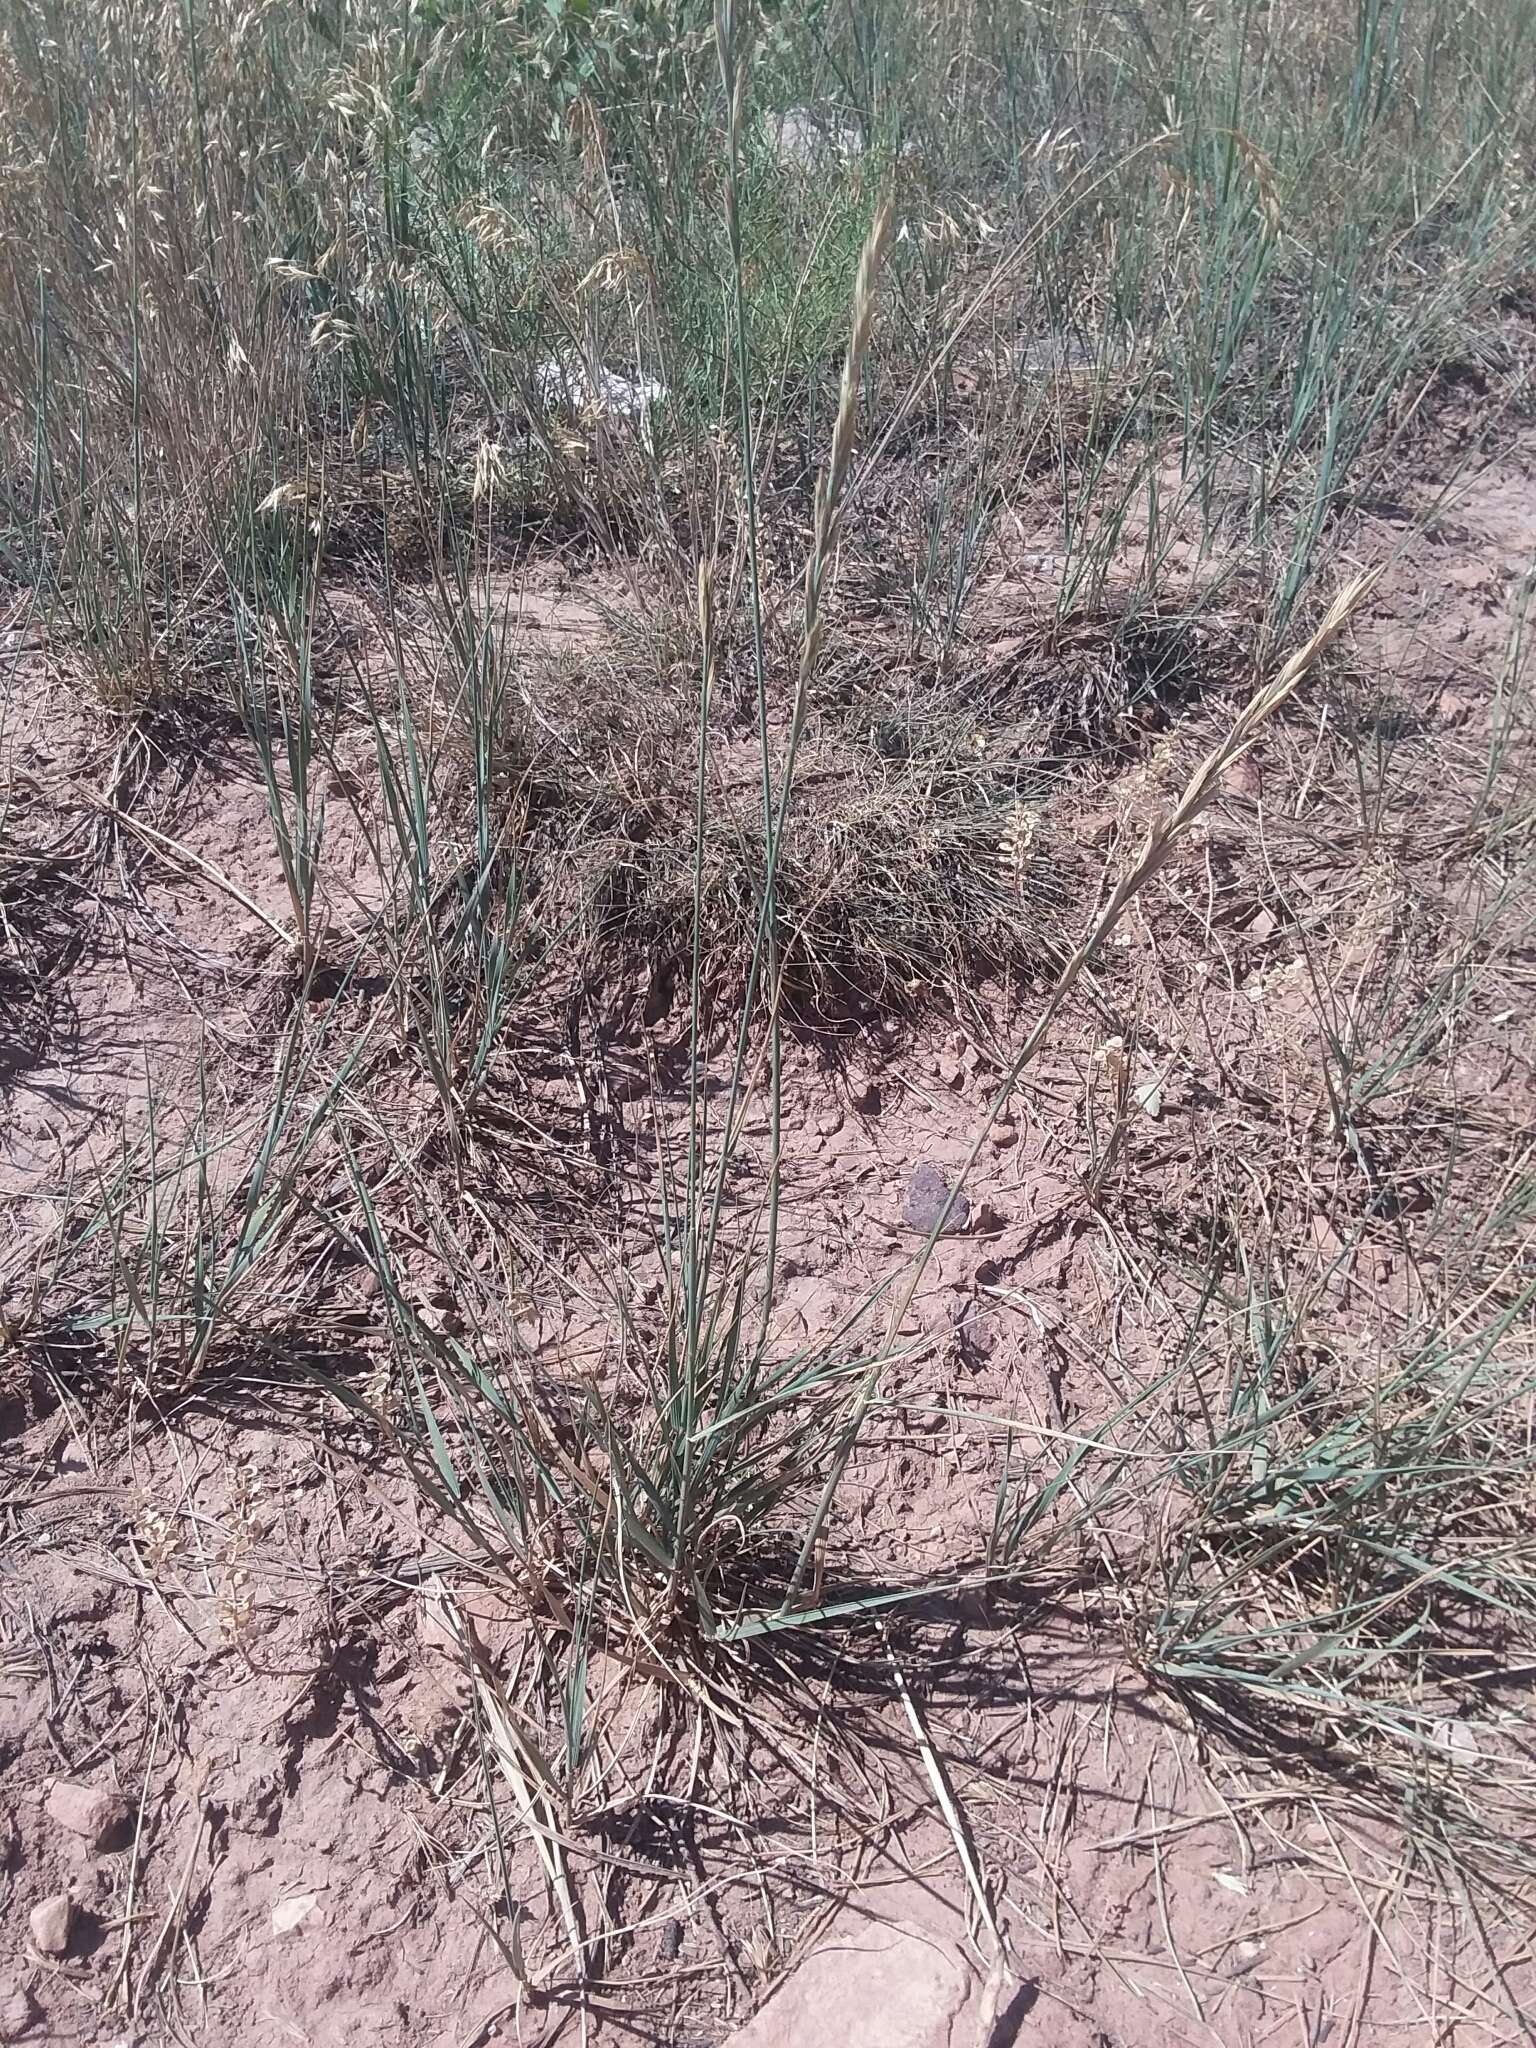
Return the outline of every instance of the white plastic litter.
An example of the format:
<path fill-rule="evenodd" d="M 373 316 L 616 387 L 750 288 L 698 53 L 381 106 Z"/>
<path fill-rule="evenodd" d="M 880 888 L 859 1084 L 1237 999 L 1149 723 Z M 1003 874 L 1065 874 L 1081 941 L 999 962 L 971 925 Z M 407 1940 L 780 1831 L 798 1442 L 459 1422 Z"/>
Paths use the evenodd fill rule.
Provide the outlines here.
<path fill-rule="evenodd" d="M 654 379 L 632 378 L 604 368 L 593 369 L 581 360 L 548 358 L 537 367 L 534 381 L 539 397 L 548 408 L 565 408 L 576 413 L 615 416 L 637 423 L 668 396 L 666 387 Z"/>
<path fill-rule="evenodd" d="M 809 164 L 833 154 L 849 160 L 862 154 L 864 145 L 861 131 L 854 123 L 821 116 L 806 107 L 791 107 L 779 113 L 766 116 L 764 124 L 767 141 L 782 162 Z"/>
<path fill-rule="evenodd" d="M 280 1936 L 293 1932 L 316 1914 L 319 1904 L 318 1897 L 311 1892 L 280 1899 L 272 1908 L 271 1921 L 273 1933 Z"/>

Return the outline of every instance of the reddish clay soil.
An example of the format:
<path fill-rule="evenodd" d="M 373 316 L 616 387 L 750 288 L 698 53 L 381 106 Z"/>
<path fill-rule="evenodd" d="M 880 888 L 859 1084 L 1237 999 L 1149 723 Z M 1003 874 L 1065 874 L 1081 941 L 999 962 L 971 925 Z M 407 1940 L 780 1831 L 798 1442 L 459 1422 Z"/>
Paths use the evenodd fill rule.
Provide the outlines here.
<path fill-rule="evenodd" d="M 0 1593 L 0 2039 L 263 2048 L 627 2039 L 683 2044 L 752 2043 L 1366 2044 L 1517 2040 L 1536 1990 L 1518 1902 L 1465 1911 L 1359 1792 L 1224 1739 L 1144 1674 L 1133 1615 L 1057 1569 L 1004 1594 L 942 1594 L 888 1625 L 808 1631 L 757 1661 L 750 1710 L 734 1719 L 660 1697 L 644 1676 L 598 1655 L 585 1684 L 605 1730 L 564 1826 L 592 1960 L 582 1985 L 534 1834 L 488 1808 L 481 1723 L 432 1589 L 449 1584 L 513 1694 L 540 1654 L 525 1616 L 480 1574 L 371 1434 L 283 1357 L 275 1318 L 245 1367 L 157 1403 L 75 1380 L 68 1357 L 9 1354 Z M 1320 683 L 1232 778 L 1227 798 L 1148 894 L 981 1152 L 964 1230 L 942 1240 L 914 1300 L 825 1565 L 829 1579 L 919 1578 L 987 1548 L 999 1450 L 965 1416 L 1009 1417 L 1034 1444 L 1076 1441 L 1177 1361 L 1189 1273 L 1234 1216 L 1263 1214 L 1311 1276 L 1332 1343 L 1378 1344 L 1418 1284 L 1412 1236 L 1366 1204 L 1327 1122 L 1317 1050 L 1330 999 L 1357 1003 L 1394 970 L 1407 903 L 1433 902 L 1439 943 L 1478 914 L 1479 878 L 1436 868 L 1434 806 L 1477 789 L 1520 577 L 1536 552 L 1536 443 L 1524 443 L 1468 485 L 1428 531 L 1362 516 L 1351 551 L 1388 568 L 1355 637 L 1352 680 Z M 22 640 L 3 735 L 10 787 L 54 826 L 65 877 L 91 875 L 90 928 L 59 962 L 32 1043 L 7 1064 L 0 1170 L 11 1322 L 66 1219 L 142 1132 L 146 1099 L 234 1130 L 262 1098 L 286 991 L 284 891 L 259 776 L 238 733 L 196 750 L 116 733 Z M 786 1342 L 822 1335 L 911 1259 L 913 1175 L 960 1167 L 1032 992 L 992 988 L 949 1023 L 798 1044 L 788 1078 L 781 1311 Z M 1088 905 L 1232 714 L 1227 696 L 1190 705 L 1126 757 L 1068 780 L 1044 824 L 1071 901 Z M 1439 1083 L 1492 1146 L 1536 1125 L 1529 951 L 1494 965 L 1445 1053 Z M 1368 700 L 1425 789 L 1410 878 L 1357 858 L 1362 828 L 1336 739 Z M 554 1197 L 527 1227 L 555 1243 L 607 1168 L 584 1156 L 580 1076 L 531 1047 L 528 1087 L 560 1136 Z M 383 1357 L 369 1293 L 330 1273 L 298 1288 L 316 1349 L 360 1385 Z M 630 1218 L 645 1213 L 656 1134 L 680 1103 L 649 1098 L 642 1043 L 608 1049 Z M 550 1286 L 521 1327 L 550 1373 L 605 1369 L 613 1334 L 600 1302 Z M 360 933 L 378 901 L 378 876 L 341 791 L 328 840 L 326 898 L 336 928 Z M 61 1821 L 60 1783 L 120 1794 L 119 1833 L 105 1846 Z M 604 630 L 579 584 L 531 591 L 544 639 Z M 1146 1493 L 1094 1540 L 1152 1556 L 1166 1503 Z M 1383 1133 L 1387 1170 L 1407 1185 L 1430 1158 L 1417 1125 Z M 444 1314 L 470 1295 L 425 1244 L 412 1278 Z M 402 1080 L 387 1105 L 408 1142 L 432 1108 Z M 37 1908 L 68 1897 L 63 1953 L 39 1947 Z M 366 662 L 370 614 L 347 613 Z"/>

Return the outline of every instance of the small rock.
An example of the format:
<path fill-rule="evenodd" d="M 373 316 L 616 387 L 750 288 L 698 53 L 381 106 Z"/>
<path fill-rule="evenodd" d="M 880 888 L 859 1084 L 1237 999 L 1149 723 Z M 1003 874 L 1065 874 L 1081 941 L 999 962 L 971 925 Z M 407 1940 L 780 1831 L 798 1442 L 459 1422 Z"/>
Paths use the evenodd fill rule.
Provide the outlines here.
<path fill-rule="evenodd" d="M 37 2016 L 37 2009 L 25 1985 L 15 1978 L 7 1975 L 0 1978 L 0 2042 L 12 2042 L 20 2039 L 28 2032 Z"/>
<path fill-rule="evenodd" d="M 972 1370 L 977 1369 L 991 1357 L 997 1346 L 998 1334 L 995 1318 L 989 1311 L 979 1310 L 973 1297 L 956 1303 L 952 1315 L 957 1346 L 962 1363 Z"/>
<path fill-rule="evenodd" d="M 64 1780 L 55 1780 L 47 1797 L 46 1814 L 58 1827 L 85 1840 L 94 1851 L 111 1851 L 124 1847 L 131 1833 L 131 1809 L 122 1795 L 109 1787 L 91 1787 Z"/>
<path fill-rule="evenodd" d="M 1221 775 L 1221 787 L 1226 794 L 1239 798 L 1256 799 L 1262 794 L 1262 776 L 1257 763 L 1250 754 L 1244 754 L 1230 764 Z"/>
<path fill-rule="evenodd" d="M 965 1231 L 970 1223 L 971 1204 L 963 1192 L 955 1193 L 951 1203 L 951 1185 L 932 1163 L 925 1161 L 918 1165 L 910 1178 L 903 1203 L 902 1218 L 907 1227 L 924 1235 L 931 1235 L 944 1216 L 942 1235 L 954 1235 Z"/>
<path fill-rule="evenodd" d="M 74 1904 L 68 1893 L 59 1893 L 46 1898 L 32 1908 L 29 1917 L 29 1926 L 32 1942 L 40 1954 L 55 1958 L 64 1956 L 69 1949 L 74 1917 Z"/>
<path fill-rule="evenodd" d="M 935 1071 L 942 1084 L 951 1091 L 958 1092 L 964 1087 L 966 1079 L 966 1070 L 962 1059 L 957 1054 L 939 1058 L 935 1064 Z"/>
<path fill-rule="evenodd" d="M 971 1988 L 971 1975 L 960 1956 L 918 1930 L 898 1924 L 868 1922 L 838 1925 L 828 1945 L 802 1962 L 750 2023 L 730 2036 L 725 2048 L 820 2048 L 835 2041 L 839 2048 L 948 2048 L 962 2039 L 961 2019 Z"/>
<path fill-rule="evenodd" d="M 990 1132 L 990 1143 L 994 1150 L 1002 1151 L 1010 1148 L 1018 1142 L 1019 1134 L 1016 1125 L 997 1122 Z"/>
<path fill-rule="evenodd" d="M 836 1135 L 842 1128 L 845 1120 L 843 1112 L 839 1109 L 834 1109 L 817 1116 L 814 1127 L 817 1136 L 830 1137 Z"/>

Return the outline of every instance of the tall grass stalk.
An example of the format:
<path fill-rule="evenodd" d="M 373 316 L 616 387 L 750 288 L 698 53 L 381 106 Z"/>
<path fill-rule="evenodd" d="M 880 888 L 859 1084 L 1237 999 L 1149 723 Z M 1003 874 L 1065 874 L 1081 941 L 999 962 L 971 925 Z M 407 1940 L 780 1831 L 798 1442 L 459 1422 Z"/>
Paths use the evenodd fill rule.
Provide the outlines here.
<path fill-rule="evenodd" d="M 318 962 L 321 945 L 319 888 L 326 805 L 320 772 L 323 743 L 315 688 L 314 639 L 320 588 L 314 560 L 324 543 L 324 511 L 313 536 L 281 487 L 248 520 L 236 539 L 230 575 L 236 637 L 242 669 L 241 710 L 260 766 L 274 837 L 293 920 L 292 944 L 301 983 L 307 984 Z M 310 492 L 308 480 L 295 491 L 299 505 L 307 511 Z M 277 641 L 275 662 L 269 654 L 269 630 Z"/>

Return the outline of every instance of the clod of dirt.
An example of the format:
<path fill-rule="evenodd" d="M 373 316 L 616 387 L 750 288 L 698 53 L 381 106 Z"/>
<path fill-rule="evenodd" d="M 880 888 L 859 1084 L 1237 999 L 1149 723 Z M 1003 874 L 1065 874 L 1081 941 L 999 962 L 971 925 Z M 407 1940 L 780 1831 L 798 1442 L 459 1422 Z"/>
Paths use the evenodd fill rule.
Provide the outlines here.
<path fill-rule="evenodd" d="M 1471 717 L 1476 707 L 1466 695 L 1448 688 L 1441 691 L 1437 700 L 1437 710 L 1440 718 L 1446 723 L 1457 726 L 1465 724 Z"/>
<path fill-rule="evenodd" d="M 931 1162 L 923 1161 L 914 1171 L 908 1183 L 902 1211 L 903 1221 L 909 1228 L 926 1236 L 932 1233 L 944 1217 L 941 1235 L 956 1235 L 967 1230 L 971 1215 L 970 1202 L 963 1192 L 955 1193 L 951 1204 L 951 1185 Z"/>
<path fill-rule="evenodd" d="M 840 1927 L 837 1940 L 802 1963 L 750 2023 L 729 2037 L 725 2048 L 820 2048 L 834 2040 L 842 2048 L 960 2048 L 975 2031 L 962 2022 L 972 1980 L 962 1960 L 933 1937 L 904 1924 L 869 1923 L 855 1928 Z"/>
<path fill-rule="evenodd" d="M 61 1957 L 68 1953 L 73 1928 L 74 1904 L 68 1893 L 59 1893 L 44 1899 L 32 1908 L 29 1917 L 29 1928 L 33 1944 L 40 1954 L 51 1957 Z"/>
<path fill-rule="evenodd" d="M 0 1977 L 0 2042 L 12 2042 L 20 2039 L 28 2032 L 37 2016 L 37 2009 L 25 1985 L 13 1977 Z"/>
<path fill-rule="evenodd" d="M 951 1314 L 961 1361 L 972 1370 L 980 1369 L 997 1349 L 999 1335 L 994 1315 L 978 1312 L 973 1301 L 963 1300 L 956 1303 Z"/>
<path fill-rule="evenodd" d="M 127 1802 L 120 1793 L 106 1787 L 93 1787 L 56 1779 L 47 1797 L 46 1810 L 48 1816 L 59 1828 L 83 1838 L 94 1851 L 111 1851 L 125 1846 L 131 1829 L 131 1813 Z"/>

